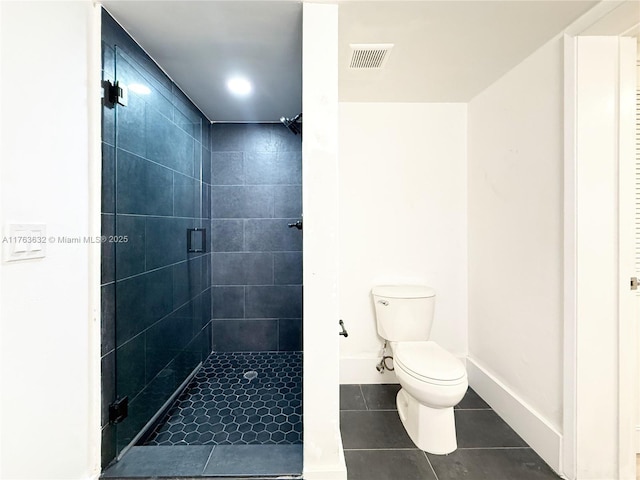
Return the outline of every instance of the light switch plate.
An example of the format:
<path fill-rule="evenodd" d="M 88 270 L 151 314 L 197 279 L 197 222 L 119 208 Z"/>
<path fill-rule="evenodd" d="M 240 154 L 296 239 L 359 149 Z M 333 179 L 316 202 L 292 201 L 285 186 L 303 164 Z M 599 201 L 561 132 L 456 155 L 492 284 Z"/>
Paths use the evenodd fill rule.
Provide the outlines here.
<path fill-rule="evenodd" d="M 9 262 L 42 258 L 46 256 L 46 243 L 47 241 L 45 224 L 8 224 L 4 230 L 4 234 L 2 238 L 3 256 L 5 261 Z"/>

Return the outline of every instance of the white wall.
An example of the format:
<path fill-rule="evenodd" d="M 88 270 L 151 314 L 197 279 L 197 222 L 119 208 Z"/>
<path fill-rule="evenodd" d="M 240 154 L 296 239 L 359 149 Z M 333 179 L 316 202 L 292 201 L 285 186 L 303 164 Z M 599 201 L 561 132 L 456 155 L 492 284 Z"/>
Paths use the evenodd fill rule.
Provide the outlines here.
<path fill-rule="evenodd" d="M 469 105 L 469 150 L 468 167 L 469 189 L 469 360 L 471 385 L 485 395 L 502 416 L 554 467 L 558 469 L 560 430 L 562 425 L 563 237 L 563 70 L 562 40 L 557 38 L 544 46 L 472 100 Z"/>
<path fill-rule="evenodd" d="M 94 290 L 88 286 L 97 269 L 90 261 L 90 245 L 64 245 L 50 244 L 45 259 L 0 264 L 0 381 L 2 392 L 0 399 L 0 477 L 4 479 L 85 479 L 95 475 L 99 460 L 99 423 L 97 390 L 99 349 L 96 318 L 91 311 Z M 89 128 L 91 115 L 87 96 L 99 89 L 99 40 L 92 2 L 4 2 L 0 3 L 0 83 L 0 151 L 1 223 L 46 223 L 48 235 L 89 235 L 95 232 L 90 221 L 91 195 L 89 191 L 90 161 L 100 162 L 95 150 L 95 129 Z M 89 97 L 98 109 L 100 98 Z"/>
<path fill-rule="evenodd" d="M 436 307 L 432 338 L 452 353 L 464 358 L 467 350 L 467 231 L 466 129 L 467 109 L 466 104 L 341 103 L 339 111 L 340 190 L 340 314 L 350 335 L 340 341 L 341 383 L 393 383 L 396 377 L 388 373 L 381 375 L 375 370 L 383 341 L 377 336 L 371 289 L 375 284 L 413 283 L 429 285 L 436 290 Z"/>
<path fill-rule="evenodd" d="M 304 478 L 321 480 L 346 479 L 346 469 L 339 426 L 338 343 L 338 151 L 338 84 L 337 45 L 338 5 L 303 3 L 303 104 L 305 132 L 303 142 L 303 186 L 304 235 L 303 242 L 304 282 L 304 368 L 303 385 L 304 407 Z"/>

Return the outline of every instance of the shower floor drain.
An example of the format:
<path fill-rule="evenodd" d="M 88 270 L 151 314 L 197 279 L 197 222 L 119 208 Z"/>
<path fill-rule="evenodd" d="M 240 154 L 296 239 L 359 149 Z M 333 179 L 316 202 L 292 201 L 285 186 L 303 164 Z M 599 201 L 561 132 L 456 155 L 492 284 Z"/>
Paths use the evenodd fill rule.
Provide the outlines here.
<path fill-rule="evenodd" d="M 244 373 L 243 377 L 248 380 L 250 381 L 254 379 L 258 376 L 258 373 L 256 371 L 252 371 L 252 370 Z"/>

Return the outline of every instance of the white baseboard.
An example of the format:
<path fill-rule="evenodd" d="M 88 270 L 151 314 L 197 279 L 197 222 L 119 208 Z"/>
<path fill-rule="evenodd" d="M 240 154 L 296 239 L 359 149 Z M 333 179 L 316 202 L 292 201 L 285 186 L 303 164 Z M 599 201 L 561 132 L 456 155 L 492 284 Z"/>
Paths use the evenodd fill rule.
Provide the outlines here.
<path fill-rule="evenodd" d="M 467 370 L 470 385 L 506 422 L 517 433 L 536 451 L 555 472 L 561 473 L 561 456 L 562 436 L 559 431 L 523 400 L 472 358 L 467 358 Z"/>
<path fill-rule="evenodd" d="M 636 444 L 635 446 L 636 450 L 636 454 L 640 454 L 640 425 L 636 425 L 636 430 L 635 428 L 636 436 Z"/>
<path fill-rule="evenodd" d="M 380 362 L 380 357 L 372 355 L 371 356 L 349 357 L 344 357 L 340 358 L 340 384 L 395 384 L 399 383 L 394 373 L 386 370 L 381 374 L 376 369 L 376 365 Z"/>

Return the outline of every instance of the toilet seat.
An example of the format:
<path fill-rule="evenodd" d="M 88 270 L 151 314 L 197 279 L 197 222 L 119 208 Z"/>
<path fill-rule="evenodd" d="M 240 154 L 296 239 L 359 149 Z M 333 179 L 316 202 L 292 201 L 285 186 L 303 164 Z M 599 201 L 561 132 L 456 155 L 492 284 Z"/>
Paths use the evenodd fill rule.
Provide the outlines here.
<path fill-rule="evenodd" d="M 397 342 L 394 346 L 394 366 L 401 369 L 409 375 L 421 381 L 436 385 L 455 385 L 466 382 L 466 371 L 462 362 L 447 351 L 432 341 L 421 341 L 417 342 Z"/>

